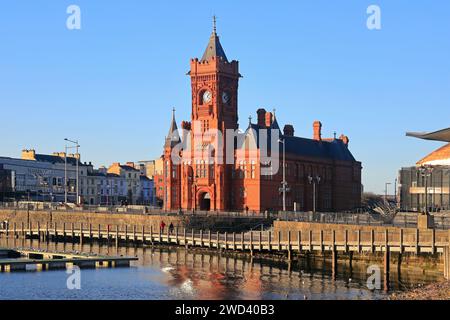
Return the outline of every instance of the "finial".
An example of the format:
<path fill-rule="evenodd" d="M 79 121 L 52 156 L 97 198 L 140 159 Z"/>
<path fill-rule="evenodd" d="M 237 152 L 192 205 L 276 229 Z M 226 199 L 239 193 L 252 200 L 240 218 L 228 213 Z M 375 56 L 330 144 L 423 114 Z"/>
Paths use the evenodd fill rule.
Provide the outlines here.
<path fill-rule="evenodd" d="M 275 119 L 276 115 L 276 110 L 274 107 L 273 112 L 273 116 Z"/>
<path fill-rule="evenodd" d="M 249 119 L 249 125 L 251 125 L 252 117 L 250 114 Z"/>
<path fill-rule="evenodd" d="M 337 135 L 336 131 L 334 131 L 334 138 L 336 141 L 336 135 Z"/>
<path fill-rule="evenodd" d="M 217 19 L 216 15 L 213 15 L 213 31 L 215 34 L 217 29 L 216 28 L 216 19 Z"/>

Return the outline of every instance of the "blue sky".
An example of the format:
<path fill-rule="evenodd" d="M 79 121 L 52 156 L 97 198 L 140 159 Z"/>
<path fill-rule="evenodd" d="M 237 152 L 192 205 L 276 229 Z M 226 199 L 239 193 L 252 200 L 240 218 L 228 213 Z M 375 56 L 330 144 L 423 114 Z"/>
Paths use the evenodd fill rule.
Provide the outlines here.
<path fill-rule="evenodd" d="M 243 78 L 240 82 L 239 109 L 241 126 L 247 125 L 248 115 L 255 117 L 256 108 L 276 109 L 280 124 L 293 123 L 297 135 L 311 137 L 313 120 L 322 120 L 324 135 L 331 137 L 334 131 L 349 135 L 351 152 L 364 166 L 363 181 L 366 190 L 382 193 L 386 181 L 393 182 L 400 167 L 412 165 L 423 156 L 443 144 L 406 138 L 404 132 L 435 130 L 450 126 L 450 2 L 446 0 L 429 2 L 400 0 L 306 1 L 159 1 L 137 0 L 120 1 L 86 0 L 19 0 L 1 3 L 0 8 L 0 155 L 18 157 L 22 148 L 34 148 L 41 154 L 64 149 L 64 137 L 81 140 L 83 161 L 92 161 L 97 167 L 115 162 L 135 161 L 155 158 L 161 153 L 164 136 L 168 129 L 172 107 L 177 107 L 177 121 L 190 118 L 190 84 L 187 75 L 190 57 L 201 57 L 211 32 L 211 16 L 218 15 L 218 32 L 228 58 L 239 60 Z M 382 15 L 382 30 L 372 32 L 366 28 L 366 8 L 372 4 L 380 5 Z M 66 25 L 66 9 L 71 3 L 81 7 L 81 30 L 67 30 Z"/>

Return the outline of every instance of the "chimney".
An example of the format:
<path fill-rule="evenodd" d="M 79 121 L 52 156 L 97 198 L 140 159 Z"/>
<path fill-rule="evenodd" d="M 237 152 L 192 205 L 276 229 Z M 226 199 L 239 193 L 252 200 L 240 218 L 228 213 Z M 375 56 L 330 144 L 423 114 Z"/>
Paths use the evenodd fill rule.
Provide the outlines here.
<path fill-rule="evenodd" d="M 134 162 L 127 162 L 126 165 L 130 167 L 135 168 L 135 166 Z"/>
<path fill-rule="evenodd" d="M 190 131 L 188 130 L 191 130 L 191 122 L 187 121 L 182 121 L 181 124 L 182 129 Z"/>
<path fill-rule="evenodd" d="M 265 125 L 266 127 L 270 127 L 272 125 L 273 121 L 273 114 L 270 112 L 266 112 L 265 117 Z"/>
<path fill-rule="evenodd" d="M 348 136 L 342 134 L 339 138 L 344 144 L 344 145 L 348 147 L 349 141 L 349 140 Z"/>
<path fill-rule="evenodd" d="M 265 123 L 266 111 L 264 108 L 261 108 L 257 110 L 257 123 L 258 127 L 262 127 L 261 128 L 265 127 Z"/>
<path fill-rule="evenodd" d="M 294 127 L 292 125 L 288 124 L 284 126 L 284 136 L 286 136 L 293 137 L 294 135 Z"/>
<path fill-rule="evenodd" d="M 314 134 L 313 139 L 319 141 L 323 140 L 322 139 L 321 134 L 322 125 L 320 121 L 315 121 L 313 125 Z"/>
<path fill-rule="evenodd" d="M 25 160 L 35 160 L 36 158 L 36 154 L 34 149 L 29 149 L 31 150 L 24 149 L 26 150 L 22 150 L 22 159 Z"/>

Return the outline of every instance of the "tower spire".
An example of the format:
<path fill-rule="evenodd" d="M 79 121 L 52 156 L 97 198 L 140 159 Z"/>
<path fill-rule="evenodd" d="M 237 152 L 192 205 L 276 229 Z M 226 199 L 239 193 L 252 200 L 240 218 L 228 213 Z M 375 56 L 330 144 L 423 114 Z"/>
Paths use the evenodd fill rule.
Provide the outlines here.
<path fill-rule="evenodd" d="M 166 142 L 165 146 L 168 147 L 172 147 L 177 144 L 180 140 L 180 137 L 178 132 L 178 128 L 176 123 L 175 114 L 175 108 L 173 108 L 172 111 L 172 118 L 168 134 L 166 138 Z"/>
<path fill-rule="evenodd" d="M 219 36 L 217 34 L 217 28 L 216 26 L 217 18 L 214 14 L 213 19 L 213 31 L 211 35 L 206 49 L 201 60 L 203 62 L 207 61 L 214 57 L 218 57 L 223 60 L 223 61 L 228 62 L 228 60 L 226 56 L 223 48 L 219 40 Z"/>

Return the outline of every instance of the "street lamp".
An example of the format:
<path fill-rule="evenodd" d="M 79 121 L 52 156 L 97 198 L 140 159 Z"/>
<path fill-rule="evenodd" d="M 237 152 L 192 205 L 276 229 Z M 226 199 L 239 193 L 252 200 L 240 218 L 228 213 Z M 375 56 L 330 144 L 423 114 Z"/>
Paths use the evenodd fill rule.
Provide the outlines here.
<path fill-rule="evenodd" d="M 388 182 L 386 182 L 385 185 L 385 202 L 387 202 L 388 190 L 388 186 L 392 184 Z"/>
<path fill-rule="evenodd" d="M 196 212 L 197 208 L 197 203 L 196 192 L 199 175 L 195 175 L 194 179 L 193 177 L 193 181 L 192 185 L 193 189 L 192 197 L 194 204 L 194 208 L 193 206 L 194 213 Z"/>
<path fill-rule="evenodd" d="M 420 175 L 425 178 L 425 209 L 423 214 L 425 215 L 429 215 L 428 210 L 428 176 L 429 178 L 432 174 L 434 167 L 424 165 L 419 168 Z"/>
<path fill-rule="evenodd" d="M 283 160 L 282 164 L 283 168 L 283 177 L 281 190 L 283 194 L 283 212 L 286 212 L 286 193 L 287 189 L 286 174 L 285 147 L 285 139 L 280 139 L 277 141 L 283 145 Z"/>
<path fill-rule="evenodd" d="M 79 150 L 80 146 L 78 142 L 79 141 L 73 141 L 66 138 L 65 137 L 64 141 L 74 144 L 74 146 L 70 147 L 66 144 L 65 149 L 65 203 L 67 204 L 68 200 L 67 199 L 68 195 L 67 188 L 67 178 L 68 180 L 67 173 L 67 157 L 68 149 L 72 149 L 75 148 L 76 150 L 76 155 L 75 160 L 76 158 L 76 204 L 79 205 L 79 158 L 77 158 L 79 155 Z"/>
<path fill-rule="evenodd" d="M 313 185 L 313 212 L 315 215 L 316 211 L 316 185 L 320 184 L 321 178 L 322 177 L 318 176 L 319 175 L 313 176 L 309 175 L 308 178 L 309 183 Z"/>

